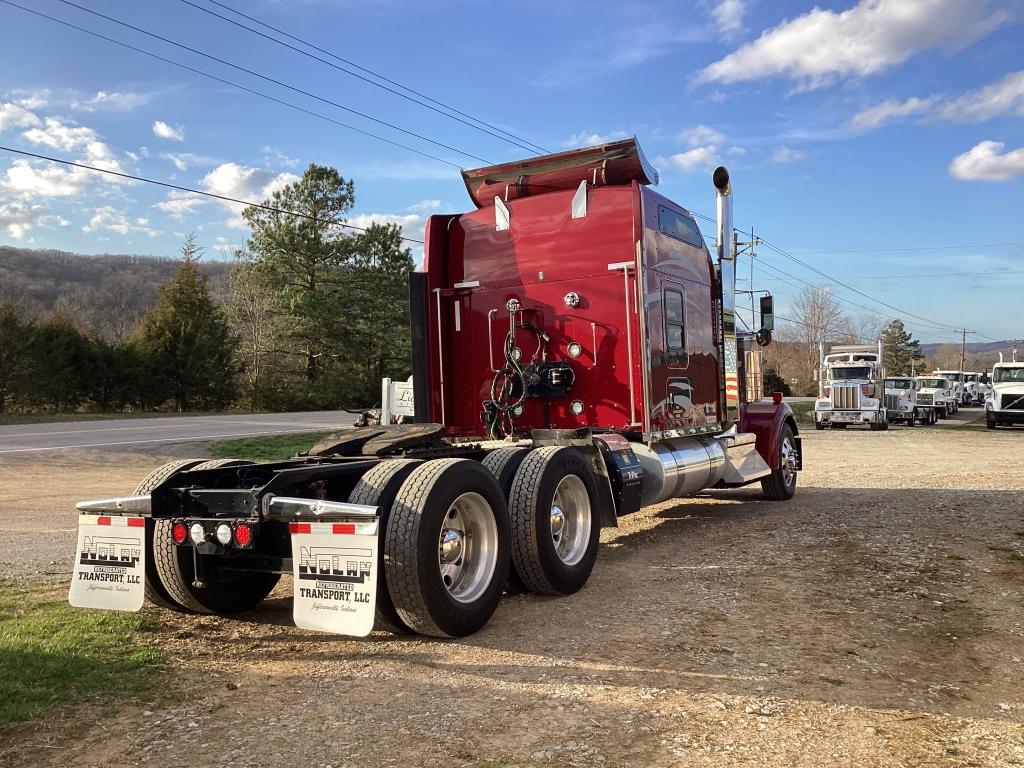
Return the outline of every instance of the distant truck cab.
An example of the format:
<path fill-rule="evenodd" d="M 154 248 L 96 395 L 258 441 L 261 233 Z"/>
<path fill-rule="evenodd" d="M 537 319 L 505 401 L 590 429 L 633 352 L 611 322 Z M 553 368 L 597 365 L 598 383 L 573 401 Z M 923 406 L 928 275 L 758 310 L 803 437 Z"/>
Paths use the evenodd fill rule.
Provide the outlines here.
<path fill-rule="evenodd" d="M 1024 362 L 999 362 L 993 366 L 989 391 L 985 403 L 986 427 L 994 430 L 997 426 L 1024 424 Z"/>
<path fill-rule="evenodd" d="M 815 427 L 820 430 L 827 427 L 844 428 L 850 425 L 866 425 L 873 431 L 888 429 L 888 416 L 884 400 L 883 381 L 882 348 L 880 340 L 876 346 L 864 345 L 833 345 L 826 356 L 824 343 L 820 348 L 819 396 L 815 403 Z"/>
<path fill-rule="evenodd" d="M 945 378 L 935 375 L 917 376 L 918 390 L 917 400 L 923 405 L 931 405 L 935 410 L 938 418 L 948 418 L 958 411 L 958 401 L 955 395 L 954 384 Z"/>
<path fill-rule="evenodd" d="M 894 423 L 901 423 L 912 426 L 919 422 L 926 424 L 935 424 L 937 419 L 936 408 L 929 397 L 927 403 L 919 401 L 919 386 L 917 380 L 912 377 L 887 377 L 884 382 L 885 398 L 885 404 L 888 420 Z"/>
<path fill-rule="evenodd" d="M 971 404 L 971 396 L 968 385 L 968 376 L 966 372 L 957 370 L 937 370 L 932 372 L 932 376 L 940 376 L 946 379 L 950 384 L 953 396 L 956 400 L 958 406 L 967 406 Z"/>

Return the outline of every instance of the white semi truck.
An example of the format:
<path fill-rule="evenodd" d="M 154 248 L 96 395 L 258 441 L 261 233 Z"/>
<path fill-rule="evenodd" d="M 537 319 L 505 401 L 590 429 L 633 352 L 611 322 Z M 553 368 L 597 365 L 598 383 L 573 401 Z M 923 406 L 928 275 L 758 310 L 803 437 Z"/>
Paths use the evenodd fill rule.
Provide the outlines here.
<path fill-rule="evenodd" d="M 877 345 L 833 345 L 826 356 L 824 343 L 820 345 L 819 395 L 815 403 L 815 427 L 820 430 L 829 427 L 844 429 L 851 424 L 865 424 L 873 431 L 888 429 L 888 419 L 884 399 L 884 371 L 882 363 L 882 344 L 880 340 Z"/>
<path fill-rule="evenodd" d="M 950 382 L 955 397 L 959 406 L 966 406 L 970 404 L 969 395 L 967 384 L 967 375 L 965 371 L 945 370 L 935 370 L 931 375 L 944 378 Z"/>
<path fill-rule="evenodd" d="M 993 367 L 990 385 L 990 391 L 985 401 L 986 424 L 989 429 L 994 429 L 998 426 L 1005 425 L 1024 424 L 1024 362 L 1000 362 Z"/>
<path fill-rule="evenodd" d="M 953 383 L 947 379 L 937 375 L 917 376 L 918 392 L 917 399 L 922 404 L 931 404 L 934 408 L 938 418 L 947 418 L 958 411 L 958 401 L 956 397 Z"/>
<path fill-rule="evenodd" d="M 894 423 L 903 423 L 909 426 L 913 426 L 918 422 L 928 425 L 935 424 L 937 420 L 937 410 L 932 397 L 919 397 L 919 385 L 916 379 L 912 377 L 886 377 L 884 384 L 884 402 L 889 422 Z"/>

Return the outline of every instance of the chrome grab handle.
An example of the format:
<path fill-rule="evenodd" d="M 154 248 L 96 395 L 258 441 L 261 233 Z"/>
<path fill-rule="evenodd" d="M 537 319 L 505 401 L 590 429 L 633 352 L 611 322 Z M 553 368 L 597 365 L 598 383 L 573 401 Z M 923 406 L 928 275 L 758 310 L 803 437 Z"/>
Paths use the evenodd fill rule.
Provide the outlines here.
<path fill-rule="evenodd" d="M 490 310 L 487 315 L 488 333 L 488 342 L 489 362 L 492 373 L 497 373 L 500 371 L 494 367 L 493 350 L 492 328 L 493 316 L 499 311 L 495 308 Z"/>
<path fill-rule="evenodd" d="M 592 337 L 592 354 L 593 362 L 590 368 L 596 368 L 598 365 L 598 349 L 596 335 L 596 323 L 591 321 Z"/>
<path fill-rule="evenodd" d="M 436 297 L 436 307 L 438 338 L 439 376 L 439 395 L 441 410 L 441 423 L 445 424 L 444 374 L 443 355 L 443 336 L 441 306 L 441 288 L 434 289 Z"/>
<path fill-rule="evenodd" d="M 636 425 L 635 410 L 635 393 L 633 363 L 633 349 L 631 331 L 631 320 L 629 274 L 629 270 L 637 265 L 633 262 L 621 262 L 608 265 L 609 270 L 622 270 L 624 279 L 625 317 L 626 321 L 625 330 L 627 341 L 627 352 L 629 389 L 630 425 Z"/>

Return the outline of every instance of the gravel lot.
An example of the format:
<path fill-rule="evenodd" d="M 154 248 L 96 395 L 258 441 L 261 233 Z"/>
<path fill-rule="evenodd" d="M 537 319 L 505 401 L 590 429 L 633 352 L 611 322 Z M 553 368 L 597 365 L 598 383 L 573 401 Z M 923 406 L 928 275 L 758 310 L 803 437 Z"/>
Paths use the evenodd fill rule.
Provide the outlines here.
<path fill-rule="evenodd" d="M 763 503 L 755 491 L 717 493 L 647 509 L 605 533 L 597 568 L 586 589 L 571 598 L 508 597 L 486 630 L 466 640 L 447 642 L 385 635 L 357 642 L 301 631 L 291 626 L 288 582 L 255 614 L 232 621 L 151 611 L 165 625 L 158 641 L 169 660 L 166 690 L 158 700 L 125 707 L 112 716 L 85 705 L 74 719 L 58 713 L 1 734 L 0 764 L 28 766 L 89 765 L 232 766 L 631 766 L 710 765 L 1003 766 L 1024 763 L 1024 474 L 1024 431 L 916 428 L 887 431 L 805 432 L 806 469 L 792 503 Z M 54 571 L 68 568 L 74 498 L 129 490 L 156 460 L 152 455 L 69 454 L 27 464 L 6 461 L 0 476 L 0 528 L 21 533 L 2 545 L 0 560 L 13 573 L 27 548 Z M 43 496 L 27 491 L 45 478 Z"/>

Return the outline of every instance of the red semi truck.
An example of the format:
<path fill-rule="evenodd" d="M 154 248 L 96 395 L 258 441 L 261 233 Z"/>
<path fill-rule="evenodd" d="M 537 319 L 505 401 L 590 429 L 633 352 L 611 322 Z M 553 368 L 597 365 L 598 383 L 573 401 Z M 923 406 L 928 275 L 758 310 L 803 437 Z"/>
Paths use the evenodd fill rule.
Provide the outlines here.
<path fill-rule="evenodd" d="M 657 176 L 633 139 L 463 172 L 475 211 L 431 217 L 426 227 L 424 266 L 411 279 L 415 424 L 354 429 L 334 436 L 292 460 L 266 463 L 182 461 L 158 468 L 130 497 L 81 502 L 79 546 L 69 600 L 76 606 L 138 610 L 146 599 L 174 610 L 226 614 L 248 610 L 268 595 L 283 574 L 293 575 L 294 619 L 302 627 L 360 636 L 376 628 L 463 637 L 487 624 L 508 585 L 538 593 L 568 595 L 584 587 L 597 560 L 599 531 L 641 507 L 715 488 L 733 488 L 759 482 L 768 499 L 792 498 L 801 464 L 799 431 L 791 409 L 779 397 L 756 399 L 744 367 L 753 338 L 736 336 L 734 299 L 735 261 L 730 178 L 724 167 L 712 175 L 718 202 L 717 259 L 713 259 L 691 212 L 653 191 Z M 101 525 L 115 545 L 107 562 L 90 555 Z"/>

